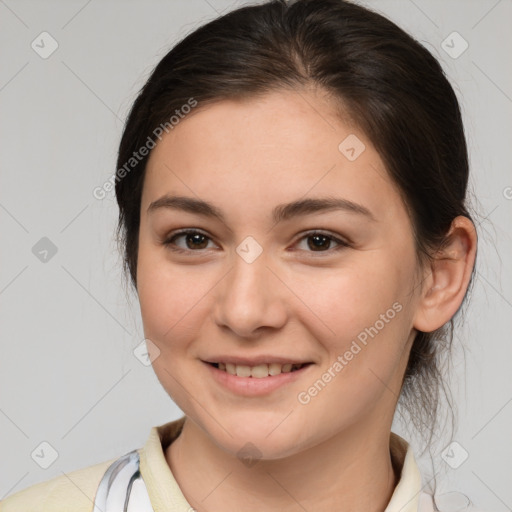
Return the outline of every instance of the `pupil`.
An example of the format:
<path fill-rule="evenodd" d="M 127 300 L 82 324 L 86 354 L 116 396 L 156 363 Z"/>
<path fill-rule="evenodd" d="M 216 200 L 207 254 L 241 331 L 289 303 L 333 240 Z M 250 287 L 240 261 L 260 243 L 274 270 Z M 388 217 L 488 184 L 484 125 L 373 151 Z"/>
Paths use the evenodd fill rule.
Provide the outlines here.
<path fill-rule="evenodd" d="M 187 237 L 187 242 L 192 240 L 191 246 L 197 248 L 203 248 L 201 245 L 201 247 L 197 244 L 195 242 L 205 238 L 206 238 L 205 235 L 199 234 L 189 234 Z M 204 240 L 203 239 L 203 244 L 204 244 Z"/>
<path fill-rule="evenodd" d="M 325 244 L 320 243 L 316 243 L 320 241 L 320 240 L 327 241 L 327 246 L 329 243 L 329 238 L 324 235 L 312 235 L 308 238 L 315 240 L 314 245 L 308 244 L 310 248 L 315 249 L 321 248 L 325 246 Z"/>

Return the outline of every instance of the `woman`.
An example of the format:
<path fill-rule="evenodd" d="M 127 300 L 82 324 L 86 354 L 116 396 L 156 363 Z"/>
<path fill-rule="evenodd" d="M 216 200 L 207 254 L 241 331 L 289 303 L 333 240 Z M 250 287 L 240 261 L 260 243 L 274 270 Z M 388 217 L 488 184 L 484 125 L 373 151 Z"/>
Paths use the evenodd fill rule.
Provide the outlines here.
<path fill-rule="evenodd" d="M 344 0 L 300 0 L 293 2 L 275 1 L 237 9 L 197 29 L 173 48 L 157 66 L 133 104 L 120 144 L 115 184 L 120 213 L 118 231 L 128 273 L 139 298 L 149 357 L 160 383 L 184 413 L 184 418 L 153 428 L 145 446 L 121 457 L 71 474 L 73 483 L 63 478 L 39 484 L 5 499 L 0 511 L 37 510 L 153 511 L 219 510 L 412 512 L 436 510 L 432 496 L 426 491 L 409 443 L 390 430 L 400 396 L 408 407 L 412 424 L 431 442 L 439 385 L 439 347 L 465 298 L 473 275 L 477 246 L 476 230 L 465 204 L 468 175 L 467 150 L 458 102 L 439 64 L 426 49 L 384 17 Z"/>

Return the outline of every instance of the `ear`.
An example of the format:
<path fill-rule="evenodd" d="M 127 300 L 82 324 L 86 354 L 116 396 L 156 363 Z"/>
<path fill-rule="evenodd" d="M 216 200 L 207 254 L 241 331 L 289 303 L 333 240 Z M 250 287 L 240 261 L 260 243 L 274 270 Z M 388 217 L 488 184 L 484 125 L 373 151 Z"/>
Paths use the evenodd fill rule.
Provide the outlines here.
<path fill-rule="evenodd" d="M 415 329 L 425 332 L 431 332 L 442 326 L 452 318 L 459 308 L 464 298 L 475 262 L 477 246 L 477 239 L 476 230 L 471 220 L 463 216 L 458 216 L 453 221 L 447 236 L 447 243 L 435 255 L 430 270 L 425 279 L 415 315 L 413 325 Z"/>

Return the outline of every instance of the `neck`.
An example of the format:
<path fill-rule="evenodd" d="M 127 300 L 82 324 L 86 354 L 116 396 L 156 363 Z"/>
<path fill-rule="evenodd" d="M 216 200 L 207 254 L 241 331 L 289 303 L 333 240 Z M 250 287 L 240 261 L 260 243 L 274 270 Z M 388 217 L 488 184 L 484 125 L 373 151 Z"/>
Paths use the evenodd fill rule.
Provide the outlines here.
<path fill-rule="evenodd" d="M 399 478 L 394 470 L 389 450 L 389 428 L 376 432 L 356 425 L 309 449 L 285 458 L 273 460 L 260 460 L 253 464 L 244 465 L 236 456 L 227 453 L 212 442 L 202 429 L 187 418 L 180 436 L 166 449 L 166 460 L 187 501 L 199 512 L 215 512 L 228 509 L 250 512 L 268 511 L 291 512 L 299 509 L 318 512 L 328 512 L 343 510 L 354 512 L 383 512 L 390 500 Z"/>

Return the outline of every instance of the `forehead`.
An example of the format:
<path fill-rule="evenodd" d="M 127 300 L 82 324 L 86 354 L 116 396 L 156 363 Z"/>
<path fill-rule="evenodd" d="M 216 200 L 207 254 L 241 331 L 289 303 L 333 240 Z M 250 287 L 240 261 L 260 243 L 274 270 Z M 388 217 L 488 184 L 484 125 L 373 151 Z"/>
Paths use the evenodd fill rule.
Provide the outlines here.
<path fill-rule="evenodd" d="M 221 101 L 203 108 L 199 104 L 190 116 L 186 116 L 165 135 L 152 151 L 147 166 L 142 202 L 143 209 L 165 192 L 198 197 L 225 205 L 244 203 L 247 208 L 267 205 L 269 209 L 274 205 L 304 197 L 334 195 L 369 205 L 376 216 L 389 214 L 390 205 L 400 208 L 399 194 L 390 180 L 380 157 L 365 135 L 353 124 L 340 117 L 333 103 L 319 93 L 280 91 L 258 98 L 240 101 Z"/>

